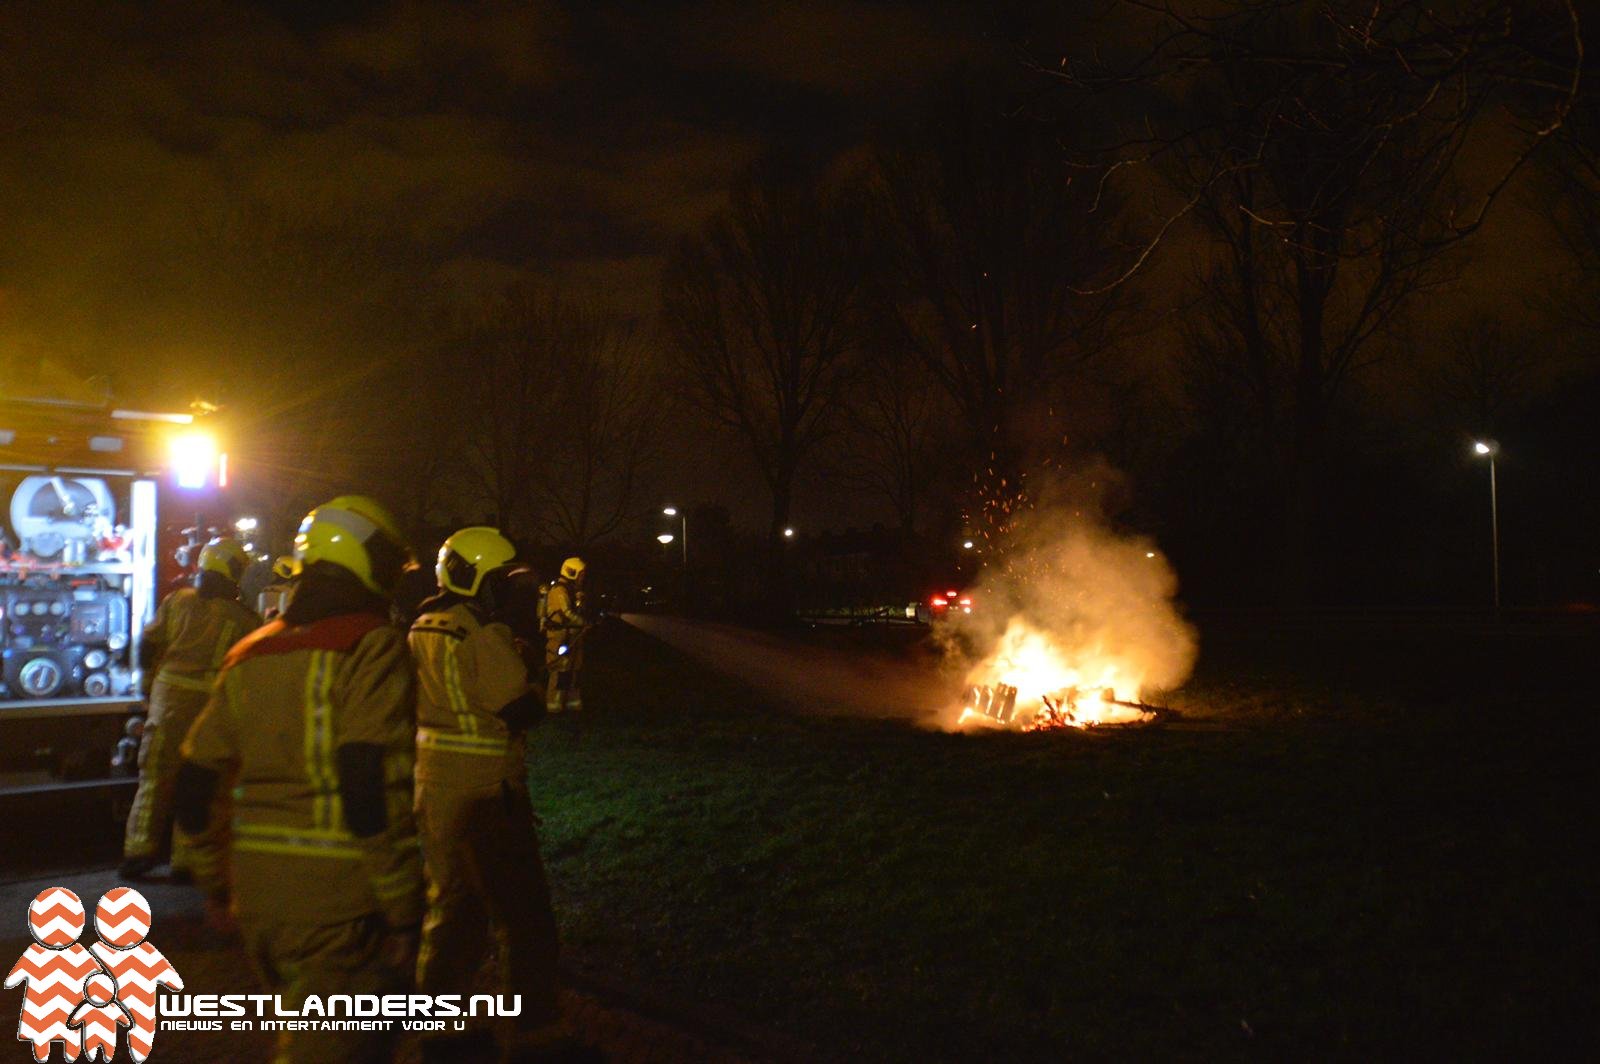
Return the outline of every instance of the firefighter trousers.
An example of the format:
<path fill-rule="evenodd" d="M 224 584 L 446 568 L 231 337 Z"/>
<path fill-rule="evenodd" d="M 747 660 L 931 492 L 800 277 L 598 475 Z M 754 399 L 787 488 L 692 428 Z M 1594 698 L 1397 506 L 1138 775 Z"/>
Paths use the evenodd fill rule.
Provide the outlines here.
<path fill-rule="evenodd" d="M 548 885 L 539 850 L 535 819 L 526 787 L 507 782 L 485 787 L 454 787 L 425 780 L 418 785 L 417 816 L 428 883 L 428 912 L 424 923 L 418 969 L 418 990 L 427 994 L 468 994 L 491 942 L 496 948 L 497 992 L 522 997 L 518 1028 L 534 1031 L 559 1019 L 557 970 L 558 939 Z"/>
<path fill-rule="evenodd" d="M 393 968 L 382 956 L 387 930 L 381 915 L 373 913 L 354 920 L 328 925 L 310 925 L 267 917 L 239 918 L 240 929 L 249 959 L 268 992 L 280 996 L 285 1010 L 298 1013 L 308 996 L 318 995 L 325 1005 L 330 995 L 377 995 L 406 993 L 410 987 L 410 970 Z M 390 1030 L 280 1030 L 274 1060 L 275 1064 L 318 1064 L 340 1062 L 374 1062 L 390 1060 L 400 1027 L 397 1021 Z"/>
<path fill-rule="evenodd" d="M 579 679 L 583 664 L 583 637 L 581 633 L 554 631 L 547 634 L 546 656 L 547 712 L 552 713 L 583 709 Z"/>
<path fill-rule="evenodd" d="M 199 680 L 186 680 L 180 685 L 158 677 L 153 686 L 138 755 L 139 781 L 126 824 L 124 858 L 157 857 L 165 850 L 172 832 L 174 786 L 181 761 L 180 744 L 208 701 L 210 686 Z M 185 868 L 188 862 L 180 839 L 172 838 L 172 864 L 174 868 Z"/>

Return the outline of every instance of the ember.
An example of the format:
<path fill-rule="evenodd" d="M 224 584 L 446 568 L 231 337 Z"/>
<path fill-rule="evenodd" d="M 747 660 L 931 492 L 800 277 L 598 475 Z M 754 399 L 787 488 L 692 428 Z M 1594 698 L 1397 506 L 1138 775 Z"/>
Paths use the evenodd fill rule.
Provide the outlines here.
<path fill-rule="evenodd" d="M 963 619 L 964 646 L 950 640 L 946 646 L 964 663 L 965 689 L 955 726 L 980 725 L 1030 731 L 1139 726 L 1159 721 L 1168 712 L 1145 702 L 1145 696 L 1176 689 L 1187 677 L 1195 655 L 1194 631 L 1183 621 L 1172 599 L 1177 583 L 1164 557 L 1146 540 L 1120 537 L 1087 520 L 1052 523 L 1046 541 L 1016 554 L 1002 567 L 985 574 L 980 589 L 989 608 L 984 618 Z"/>

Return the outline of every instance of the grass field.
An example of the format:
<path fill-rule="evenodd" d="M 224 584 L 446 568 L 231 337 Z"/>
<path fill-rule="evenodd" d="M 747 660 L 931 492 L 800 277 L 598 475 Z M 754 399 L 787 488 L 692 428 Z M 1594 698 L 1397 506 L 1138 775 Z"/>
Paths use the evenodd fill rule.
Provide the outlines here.
<path fill-rule="evenodd" d="M 897 1059 L 1261 1055 L 1323 1058 L 1576 1050 L 1594 1025 L 1596 921 L 1592 850 L 1595 626 L 1396 623 L 1386 627 L 1237 620 L 1205 626 L 1201 672 L 1173 701 L 1202 724 L 1124 735 L 946 735 L 881 721 L 791 716 L 620 624 L 595 637 L 584 719 L 555 721 L 539 732 L 530 769 L 569 954 L 577 964 L 686 1000 L 715 1003 L 832 1058 Z"/>

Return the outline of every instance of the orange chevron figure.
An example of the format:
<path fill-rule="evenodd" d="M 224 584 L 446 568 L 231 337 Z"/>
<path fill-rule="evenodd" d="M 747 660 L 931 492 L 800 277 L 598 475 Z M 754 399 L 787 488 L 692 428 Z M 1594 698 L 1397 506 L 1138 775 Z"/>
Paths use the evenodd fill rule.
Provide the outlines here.
<path fill-rule="evenodd" d="M 88 977 L 85 986 L 86 1000 L 75 1009 L 67 1023 L 81 1029 L 82 1053 L 86 1061 L 109 1061 L 114 1059 L 120 1026 L 130 1026 L 132 1022 L 126 1009 L 115 1000 L 117 986 L 111 978 L 103 973 L 96 973 Z"/>
<path fill-rule="evenodd" d="M 36 1063 L 49 1060 L 54 1042 L 61 1042 L 64 1061 L 76 1061 L 81 1047 L 81 1033 L 68 1025 L 71 1014 L 83 999 L 87 979 L 103 971 L 93 955 L 77 941 L 85 926 L 85 910 L 77 894 L 64 888 L 52 887 L 40 892 L 29 905 L 29 928 L 34 940 L 7 975 L 4 985 L 9 988 L 25 982 L 27 986 L 19 1019 L 17 1039 L 31 1042 Z"/>
<path fill-rule="evenodd" d="M 118 887 L 107 891 L 98 902 L 95 919 L 99 940 L 92 947 L 94 954 L 115 979 L 118 1003 L 126 1009 L 133 1021 L 127 1036 L 129 1052 L 136 1064 L 142 1064 L 151 1054 L 156 1026 L 156 1000 L 159 986 L 182 991 L 184 984 L 175 968 L 156 947 L 145 941 L 152 924 L 151 909 L 145 897 L 134 888 Z"/>

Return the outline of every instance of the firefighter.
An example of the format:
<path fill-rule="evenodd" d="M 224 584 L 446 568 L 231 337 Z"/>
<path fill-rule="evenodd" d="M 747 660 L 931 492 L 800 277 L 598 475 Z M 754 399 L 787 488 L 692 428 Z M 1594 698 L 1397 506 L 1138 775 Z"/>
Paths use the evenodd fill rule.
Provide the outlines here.
<path fill-rule="evenodd" d="M 271 568 L 272 581 L 257 595 L 257 610 L 265 620 L 272 620 L 282 614 L 288 603 L 295 579 L 298 574 L 298 566 L 293 555 L 285 555 L 277 558 Z"/>
<path fill-rule="evenodd" d="M 148 708 L 137 758 L 139 781 L 126 826 L 121 877 L 135 881 L 147 875 L 161 860 L 171 835 L 173 790 L 180 761 L 178 747 L 207 701 L 216 673 L 231 646 L 260 625 L 260 618 L 239 601 L 239 582 L 249 558 L 237 540 L 217 537 L 202 547 L 191 586 L 179 588 L 166 597 L 142 635 L 139 654 L 143 689 Z M 171 861 L 174 877 L 181 879 L 189 874 L 181 843 L 173 839 Z"/>
<path fill-rule="evenodd" d="M 584 559 L 573 556 L 563 561 L 558 579 L 551 584 L 545 598 L 542 617 L 546 648 L 546 709 L 551 713 L 582 709 L 580 675 L 583 664 L 583 640 L 587 626 L 582 614 L 583 602 L 582 586 L 586 571 Z"/>
<path fill-rule="evenodd" d="M 409 555 L 393 520 L 380 504 L 363 496 L 342 496 L 311 511 L 299 527 L 294 556 L 302 568 L 285 614 L 244 639 L 227 657 L 208 705 L 185 740 L 178 789 L 178 828 L 189 836 L 195 880 L 207 897 L 208 918 L 220 928 L 236 923 L 251 962 L 266 987 L 296 1013 L 309 996 L 403 994 L 411 984 L 424 901 L 421 860 L 412 809 L 415 744 L 415 684 L 403 632 L 389 624 L 389 595 Z M 392 1049 L 392 1030 L 324 1030 L 280 1032 L 278 1061 L 384 1060 Z"/>
<path fill-rule="evenodd" d="M 526 776 L 524 730 L 544 714 L 539 689 L 529 682 L 527 667 L 501 614 L 509 597 L 515 546 L 494 528 L 477 526 L 456 531 L 440 548 L 435 572 L 439 593 L 424 603 L 408 637 L 418 673 L 418 709 L 416 814 L 423 842 L 429 893 L 418 971 L 418 988 L 423 994 L 468 994 L 492 938 L 496 947 L 500 993 L 521 995 L 518 1040 L 523 1048 L 553 1048 L 567 1037 L 559 1021 L 556 974 L 557 946 L 556 926 L 537 838 Z M 423 1048 L 440 1057 L 452 1051 L 446 1041 L 435 1040 Z"/>

